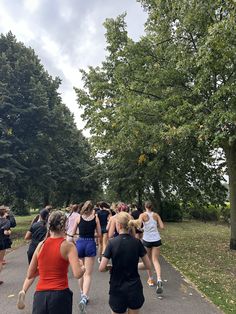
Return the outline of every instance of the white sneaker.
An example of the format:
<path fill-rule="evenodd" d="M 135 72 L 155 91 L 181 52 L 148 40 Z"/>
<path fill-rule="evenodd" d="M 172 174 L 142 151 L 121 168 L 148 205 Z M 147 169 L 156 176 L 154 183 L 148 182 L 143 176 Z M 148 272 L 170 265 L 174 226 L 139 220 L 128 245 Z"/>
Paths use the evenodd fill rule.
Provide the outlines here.
<path fill-rule="evenodd" d="M 88 302 L 88 298 L 84 295 L 83 295 L 81 300 L 79 304 L 80 314 L 86 314 L 86 306 Z"/>
<path fill-rule="evenodd" d="M 18 295 L 17 306 L 17 308 L 21 310 L 25 308 L 25 291 L 23 290 L 21 290 Z"/>

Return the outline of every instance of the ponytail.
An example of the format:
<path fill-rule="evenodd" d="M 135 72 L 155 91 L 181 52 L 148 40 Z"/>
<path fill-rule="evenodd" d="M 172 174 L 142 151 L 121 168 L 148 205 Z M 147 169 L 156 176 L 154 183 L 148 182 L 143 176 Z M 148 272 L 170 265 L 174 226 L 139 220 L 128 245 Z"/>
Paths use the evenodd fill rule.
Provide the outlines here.
<path fill-rule="evenodd" d="M 128 213 L 124 212 L 121 212 L 117 214 L 116 217 L 117 222 L 121 225 L 124 230 L 128 231 L 134 227 L 139 228 L 141 227 L 141 222 L 139 220 L 135 220 L 131 219 L 131 217 Z"/>

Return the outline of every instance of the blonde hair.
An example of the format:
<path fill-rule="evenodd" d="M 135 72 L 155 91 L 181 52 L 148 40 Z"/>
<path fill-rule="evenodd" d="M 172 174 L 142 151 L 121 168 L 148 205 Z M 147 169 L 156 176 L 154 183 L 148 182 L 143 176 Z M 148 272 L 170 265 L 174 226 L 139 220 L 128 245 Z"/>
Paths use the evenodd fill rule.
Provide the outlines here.
<path fill-rule="evenodd" d="M 80 211 L 80 215 L 86 214 L 90 214 L 93 210 L 93 205 L 91 200 L 89 200 L 85 202 Z"/>
<path fill-rule="evenodd" d="M 133 220 L 131 216 L 126 212 L 121 212 L 117 214 L 116 217 L 117 222 L 121 225 L 124 230 L 128 230 L 132 228 L 133 227 L 140 228 L 141 224 L 139 220 Z"/>
<path fill-rule="evenodd" d="M 67 218 L 64 212 L 58 210 L 53 212 L 52 212 L 49 217 L 48 222 L 49 231 L 58 232 L 66 231 L 65 230 Z"/>

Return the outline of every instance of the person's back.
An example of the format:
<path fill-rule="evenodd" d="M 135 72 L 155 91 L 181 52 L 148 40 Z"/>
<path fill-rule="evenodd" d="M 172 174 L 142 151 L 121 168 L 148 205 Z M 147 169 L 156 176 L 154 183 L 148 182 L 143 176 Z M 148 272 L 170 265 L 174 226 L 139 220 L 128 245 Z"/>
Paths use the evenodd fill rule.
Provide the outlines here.
<path fill-rule="evenodd" d="M 39 281 L 36 288 L 36 291 L 51 290 L 62 290 L 68 288 L 68 280 L 67 275 L 68 271 L 69 261 L 63 258 L 60 251 L 62 243 L 65 239 L 63 238 L 49 238 L 44 242 L 43 246 L 38 255 Z"/>
<path fill-rule="evenodd" d="M 154 218 L 153 216 L 153 212 L 146 212 L 145 214 L 147 215 L 148 219 L 147 221 L 143 221 L 143 230 L 144 228 L 143 240 L 147 242 L 155 242 L 160 240 L 161 239 L 160 236 L 157 226 L 157 222 Z"/>
<path fill-rule="evenodd" d="M 77 212 L 72 212 L 68 217 L 67 234 L 67 239 L 68 241 L 72 241 L 73 237 L 72 238 L 73 229 L 77 219 L 78 219 L 79 215 L 79 213 Z"/>
<path fill-rule="evenodd" d="M 98 211 L 97 215 L 99 219 L 101 227 L 103 233 L 107 232 L 106 229 L 108 221 L 108 217 L 110 216 L 110 212 L 109 211 L 105 209 L 102 209 Z"/>
<path fill-rule="evenodd" d="M 141 250 L 145 256 L 146 253 L 140 241 L 129 234 L 121 234 L 115 238 L 111 239 L 108 245 L 110 247 L 106 250 L 105 257 L 107 252 L 112 252 L 112 259 L 111 282 L 111 291 L 114 287 L 118 288 L 118 286 L 121 290 L 126 289 L 130 289 L 134 284 L 141 283 L 140 278 L 138 271 L 138 264 Z"/>
<path fill-rule="evenodd" d="M 147 268 L 150 268 L 150 262 L 147 256 L 147 253 L 140 240 L 133 237 L 129 234 L 129 229 L 135 226 L 131 220 L 131 217 L 128 213 L 122 212 L 118 214 L 117 213 L 116 222 L 119 234 L 116 238 L 111 239 L 108 244 L 101 262 L 99 268 L 100 271 L 105 271 L 108 266 L 109 259 L 111 259 L 112 263 L 109 296 L 109 304 L 113 313 L 127 313 L 134 314 L 138 314 L 144 302 L 143 288 L 138 271 L 138 264 L 140 257 Z"/>
<path fill-rule="evenodd" d="M 65 240 L 65 235 L 66 217 L 64 213 L 60 211 L 54 211 L 49 217 L 48 225 L 50 233 L 50 237 L 38 245 L 34 254 L 27 273 L 27 277 L 29 280 L 39 275 L 39 279 L 34 297 L 32 314 L 37 314 L 41 313 L 46 314 L 72 314 L 72 296 L 73 294 L 68 287 L 68 267 L 70 263 L 75 278 L 80 278 L 84 275 L 85 270 L 78 258 L 77 252 L 74 244 L 70 243 Z M 21 303 L 24 303 L 25 291 L 20 291 L 20 299 Z"/>
<path fill-rule="evenodd" d="M 47 233 L 47 229 L 46 224 L 44 221 L 39 221 L 35 223 L 30 227 L 30 232 L 32 233 L 31 238 L 30 246 L 36 248 L 39 243 L 44 240 L 45 237 Z"/>

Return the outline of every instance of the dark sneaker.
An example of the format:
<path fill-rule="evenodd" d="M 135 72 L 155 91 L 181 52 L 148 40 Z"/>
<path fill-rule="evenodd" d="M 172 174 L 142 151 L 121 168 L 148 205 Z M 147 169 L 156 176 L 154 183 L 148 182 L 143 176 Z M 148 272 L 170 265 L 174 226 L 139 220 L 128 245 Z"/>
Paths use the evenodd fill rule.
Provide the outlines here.
<path fill-rule="evenodd" d="M 159 294 L 163 293 L 163 285 L 162 281 L 157 281 L 157 284 L 156 293 Z"/>

